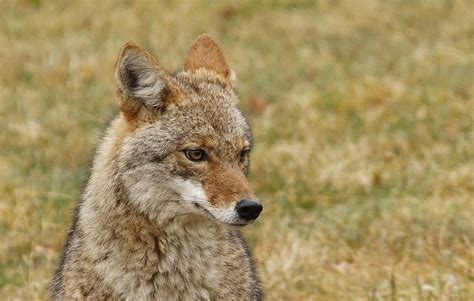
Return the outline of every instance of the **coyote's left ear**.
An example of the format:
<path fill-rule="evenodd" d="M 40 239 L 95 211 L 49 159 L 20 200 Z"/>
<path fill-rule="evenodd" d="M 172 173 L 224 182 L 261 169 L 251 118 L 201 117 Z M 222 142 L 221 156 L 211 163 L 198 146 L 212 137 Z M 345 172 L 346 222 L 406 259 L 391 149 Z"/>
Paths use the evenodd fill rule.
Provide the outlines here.
<path fill-rule="evenodd" d="M 117 62 L 115 75 L 118 87 L 118 95 L 121 109 L 127 118 L 132 118 L 136 117 L 143 107 L 148 111 L 154 113 L 165 111 L 170 105 L 177 104 L 180 98 L 181 93 L 179 88 L 170 74 L 160 66 L 157 62 L 147 51 L 131 42 L 123 46 L 119 54 Z"/>
<path fill-rule="evenodd" d="M 185 59 L 184 68 L 185 71 L 195 71 L 202 68 L 212 71 L 223 77 L 227 80 L 232 81 L 233 72 L 227 64 L 222 51 L 212 36 L 208 34 L 201 34 L 192 45 Z"/>

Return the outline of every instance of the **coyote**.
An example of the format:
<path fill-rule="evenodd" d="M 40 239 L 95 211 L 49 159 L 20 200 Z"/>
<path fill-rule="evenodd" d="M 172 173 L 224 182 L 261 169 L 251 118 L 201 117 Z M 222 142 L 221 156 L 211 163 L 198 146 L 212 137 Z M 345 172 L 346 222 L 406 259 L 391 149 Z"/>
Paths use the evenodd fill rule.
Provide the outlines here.
<path fill-rule="evenodd" d="M 185 60 L 183 70 L 173 75 L 167 72 L 147 51 L 131 42 L 124 45 L 119 54 L 115 73 L 120 114 L 111 123 L 97 148 L 89 179 L 76 208 L 75 214 L 65 245 L 62 259 L 51 286 L 53 300 L 87 299 L 138 300 L 263 300 L 262 288 L 248 248 L 238 228 L 253 222 L 262 210 L 262 205 L 250 187 L 246 177 L 249 166 L 249 154 L 252 147 L 252 135 L 249 126 L 236 105 L 238 99 L 233 88 L 233 74 L 215 40 L 210 35 L 204 34 L 199 36 L 190 49 Z"/>

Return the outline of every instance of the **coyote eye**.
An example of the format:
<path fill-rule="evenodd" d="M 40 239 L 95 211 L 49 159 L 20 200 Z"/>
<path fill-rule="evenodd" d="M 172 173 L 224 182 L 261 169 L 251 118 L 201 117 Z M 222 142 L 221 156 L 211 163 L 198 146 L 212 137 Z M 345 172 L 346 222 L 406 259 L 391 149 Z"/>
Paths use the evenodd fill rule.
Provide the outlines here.
<path fill-rule="evenodd" d="M 250 149 L 249 148 L 245 148 L 241 151 L 240 156 L 240 162 L 243 163 L 244 163 L 247 158 L 250 151 Z"/>
<path fill-rule="evenodd" d="M 187 158 L 190 160 L 195 162 L 204 161 L 207 159 L 207 156 L 204 150 L 202 149 L 190 149 L 188 150 L 184 150 L 184 152 Z"/>

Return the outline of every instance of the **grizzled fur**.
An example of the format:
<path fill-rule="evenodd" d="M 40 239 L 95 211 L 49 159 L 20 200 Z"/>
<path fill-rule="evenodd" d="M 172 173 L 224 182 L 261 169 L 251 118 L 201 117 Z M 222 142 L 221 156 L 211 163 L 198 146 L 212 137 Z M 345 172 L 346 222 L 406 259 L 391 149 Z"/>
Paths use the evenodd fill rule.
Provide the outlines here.
<path fill-rule="evenodd" d="M 165 71 L 147 51 L 131 43 L 126 44 L 119 54 L 116 75 L 121 113 L 111 124 L 100 144 L 94 159 L 90 177 L 77 207 L 74 220 L 65 245 L 63 258 L 52 284 L 52 296 L 54 300 L 86 299 L 141 300 L 261 300 L 263 296 L 261 285 L 246 244 L 237 227 L 250 223 L 239 218 L 235 211 L 235 205 L 239 200 L 256 198 L 246 179 L 249 161 L 248 154 L 252 141 L 250 128 L 236 106 L 237 97 L 232 88 L 232 72 L 228 67 L 215 41 L 208 35 L 201 35 L 192 46 L 184 65 L 184 70 L 173 76 Z M 186 149 L 205 149 L 206 160 L 195 162 L 186 157 Z"/>

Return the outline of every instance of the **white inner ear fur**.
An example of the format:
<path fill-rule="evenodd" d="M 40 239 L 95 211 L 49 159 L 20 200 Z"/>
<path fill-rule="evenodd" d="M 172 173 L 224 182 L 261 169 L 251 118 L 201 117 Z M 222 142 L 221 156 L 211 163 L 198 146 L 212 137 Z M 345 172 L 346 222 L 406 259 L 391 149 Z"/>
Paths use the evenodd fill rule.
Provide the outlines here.
<path fill-rule="evenodd" d="M 178 179 L 174 181 L 174 188 L 177 193 L 181 196 L 184 201 L 193 204 L 197 204 L 206 210 L 211 214 L 218 220 L 224 223 L 236 225 L 241 224 L 245 224 L 246 222 L 239 218 L 238 213 L 236 212 L 234 204 L 227 208 L 216 208 L 209 202 L 207 197 L 201 184 L 197 182 L 190 180 L 184 180 Z"/>
<path fill-rule="evenodd" d="M 121 66 L 123 71 L 122 72 L 124 78 L 123 83 L 129 94 L 135 98 L 140 99 L 146 106 L 156 107 L 161 105 L 160 97 L 159 97 L 165 88 L 165 84 L 161 78 L 159 73 L 148 59 L 142 53 L 134 53 L 126 56 L 123 60 Z"/>
<path fill-rule="evenodd" d="M 146 105 L 155 106 L 157 98 L 165 87 L 164 83 L 160 79 L 157 73 L 152 70 L 147 70 L 140 75 L 139 76 L 139 86 L 133 90 L 133 96 L 137 98 L 143 99 Z"/>

